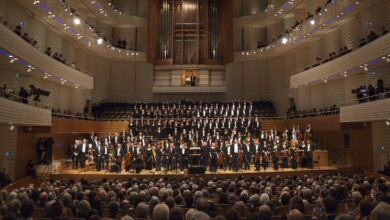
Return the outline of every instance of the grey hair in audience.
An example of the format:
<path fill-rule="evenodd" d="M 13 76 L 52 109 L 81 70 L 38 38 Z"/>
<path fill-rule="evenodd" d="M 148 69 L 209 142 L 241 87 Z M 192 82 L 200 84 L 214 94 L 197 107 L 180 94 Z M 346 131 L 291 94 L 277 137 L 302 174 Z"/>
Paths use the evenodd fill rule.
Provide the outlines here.
<path fill-rule="evenodd" d="M 380 202 L 373 210 L 371 213 L 370 218 L 370 220 L 386 220 L 390 219 L 390 205 L 384 202 Z"/>
<path fill-rule="evenodd" d="M 305 220 L 305 218 L 304 214 L 300 211 L 296 209 L 292 209 L 288 214 L 288 220 Z"/>
<path fill-rule="evenodd" d="M 138 204 L 135 210 L 135 214 L 137 218 L 148 218 L 149 216 L 149 207 L 146 203 L 142 202 Z"/>
<path fill-rule="evenodd" d="M 209 215 L 201 211 L 195 211 L 191 216 L 191 218 L 189 219 L 185 219 L 188 220 L 211 220 L 211 219 Z"/>
<path fill-rule="evenodd" d="M 169 207 L 165 204 L 161 203 L 156 206 L 155 207 L 153 211 L 153 215 L 152 220 L 168 220 L 169 218 Z"/>

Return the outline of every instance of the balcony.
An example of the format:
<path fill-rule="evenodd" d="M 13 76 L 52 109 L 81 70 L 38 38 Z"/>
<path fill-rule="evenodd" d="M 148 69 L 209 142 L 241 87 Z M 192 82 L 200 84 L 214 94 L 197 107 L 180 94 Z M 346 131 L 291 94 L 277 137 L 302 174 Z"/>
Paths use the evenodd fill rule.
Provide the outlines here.
<path fill-rule="evenodd" d="M 146 19 L 137 15 L 129 14 L 122 12 L 116 9 L 105 0 L 97 0 L 93 1 L 89 0 L 82 0 L 84 6 L 88 7 L 91 11 L 99 17 L 99 21 L 103 22 L 112 26 L 113 27 L 125 28 L 134 27 L 146 27 Z"/>
<path fill-rule="evenodd" d="M 57 83 L 67 82 L 70 86 L 77 85 L 81 87 L 79 88 L 93 89 L 93 78 L 90 76 L 47 56 L 47 55 L 32 46 L 5 26 L 0 24 L 0 47 L 6 50 L 12 56 L 24 61 L 35 68 L 38 68 L 45 73 L 52 74 L 50 75 L 54 76 L 47 79 Z"/>
<path fill-rule="evenodd" d="M 383 120 L 384 121 L 389 119 L 390 115 L 390 98 L 385 99 L 377 100 L 374 101 L 357 104 L 352 105 L 343 107 L 341 107 L 340 114 L 340 122 L 344 123 L 353 122 L 366 122 L 379 121 Z"/>
<path fill-rule="evenodd" d="M 21 125 L 36 126 L 51 126 L 52 120 L 51 114 L 51 110 L 45 105 L 41 103 L 37 103 L 30 100 L 27 104 L 20 102 L 20 97 L 1 91 L 0 94 L 0 123 L 5 123 Z"/>
<path fill-rule="evenodd" d="M 282 34 L 279 38 L 274 41 L 265 43 L 267 44 L 260 48 L 246 48 L 242 51 L 236 51 L 234 54 L 234 61 L 264 60 L 280 56 L 283 56 L 287 53 L 292 51 L 297 48 L 320 38 L 324 35 L 340 27 L 345 22 L 353 18 L 363 11 L 377 4 L 380 4 L 380 0 L 364 1 L 347 0 L 345 1 L 337 1 L 337 3 L 330 5 L 326 8 L 326 11 L 319 12 L 311 18 L 305 20 L 293 29 L 287 34 Z M 250 24 L 249 20 L 245 21 Z M 322 7 L 325 10 L 325 6 Z"/>
<path fill-rule="evenodd" d="M 147 53 L 130 49 L 123 49 L 112 46 L 109 42 L 105 42 L 93 28 L 88 23 L 81 21 L 80 25 L 73 25 L 73 16 L 68 13 L 59 3 L 53 4 L 45 4 L 41 1 L 35 4 L 31 1 L 15 0 L 32 13 L 48 26 L 57 29 L 59 33 L 72 39 L 77 43 L 86 49 L 106 59 L 114 61 L 146 62 L 146 54 Z"/>
<path fill-rule="evenodd" d="M 265 27 L 269 25 L 282 19 L 295 8 L 303 2 L 302 0 L 287 0 L 283 1 L 273 1 L 269 4 L 265 10 L 260 10 L 254 13 L 244 13 L 244 15 L 234 18 L 234 27 L 240 28 L 241 27 Z"/>
<path fill-rule="evenodd" d="M 350 74 L 359 70 L 359 67 L 368 67 L 373 64 L 379 62 L 381 57 L 386 56 L 390 54 L 390 33 L 389 33 L 372 42 L 347 54 L 343 56 L 318 66 L 291 76 L 290 81 L 290 88 L 296 88 L 300 86 L 319 83 L 323 81 L 326 82 L 329 80 L 345 76 L 342 74 Z"/>

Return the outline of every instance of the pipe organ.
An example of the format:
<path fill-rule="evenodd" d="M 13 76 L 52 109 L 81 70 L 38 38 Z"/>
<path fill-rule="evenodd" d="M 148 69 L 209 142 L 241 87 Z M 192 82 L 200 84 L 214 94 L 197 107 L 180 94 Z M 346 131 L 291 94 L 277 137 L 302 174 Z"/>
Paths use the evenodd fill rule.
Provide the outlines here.
<path fill-rule="evenodd" d="M 233 27 L 233 23 L 232 19 L 233 15 L 233 0 L 150 0 L 148 4 L 148 47 L 147 52 L 148 62 L 158 65 L 193 65 L 197 64 L 222 65 L 233 61 Z"/>

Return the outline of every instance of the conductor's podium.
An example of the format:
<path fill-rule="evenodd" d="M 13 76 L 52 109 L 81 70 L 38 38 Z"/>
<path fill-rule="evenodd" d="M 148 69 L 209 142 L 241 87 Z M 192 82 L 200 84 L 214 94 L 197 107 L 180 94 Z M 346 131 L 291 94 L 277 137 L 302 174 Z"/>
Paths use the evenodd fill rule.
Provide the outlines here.
<path fill-rule="evenodd" d="M 189 159 L 188 174 L 205 174 L 206 167 L 205 169 L 205 167 L 201 165 L 201 151 L 200 147 L 192 147 L 189 149 L 190 151 Z"/>

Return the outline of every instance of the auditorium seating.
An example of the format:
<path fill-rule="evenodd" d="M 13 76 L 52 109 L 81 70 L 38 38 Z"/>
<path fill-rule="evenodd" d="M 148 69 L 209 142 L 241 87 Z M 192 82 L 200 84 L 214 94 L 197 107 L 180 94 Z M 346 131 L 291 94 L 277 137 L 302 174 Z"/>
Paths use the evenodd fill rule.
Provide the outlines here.
<path fill-rule="evenodd" d="M 283 219 L 294 214 L 294 209 L 303 219 L 313 219 L 321 216 L 329 218 L 342 214 L 348 214 L 354 218 L 374 216 L 382 205 L 388 208 L 390 200 L 388 193 L 390 188 L 385 179 L 378 174 L 365 176 L 362 172 L 355 173 L 333 173 L 314 175 L 275 177 L 239 177 L 235 179 L 212 177 L 208 178 L 194 177 L 183 177 L 159 179 L 154 178 L 144 179 L 130 179 L 124 182 L 104 179 L 95 182 L 82 179 L 79 183 L 72 180 L 55 180 L 45 181 L 35 186 L 31 184 L 9 192 L 2 190 L 0 198 L 8 209 L 2 209 L 2 216 L 22 216 L 27 217 L 31 216 L 35 219 L 46 219 L 64 217 L 68 219 L 90 219 L 109 218 L 115 215 L 117 219 L 127 215 L 135 219 L 156 219 L 153 213 L 158 213 L 154 207 L 166 204 L 171 213 L 175 209 L 179 209 L 183 215 L 180 219 L 189 219 L 194 212 L 201 212 L 212 218 L 235 219 Z M 140 213 L 146 210 L 148 218 L 139 218 Z M 30 205 L 35 206 L 32 213 L 26 208 Z M 254 217 L 261 214 L 270 215 L 262 218 Z M 16 209 L 12 209 L 17 202 L 21 203 Z M 160 219 L 169 219 L 160 215 Z M 235 215 L 231 218 L 228 213 Z"/>

